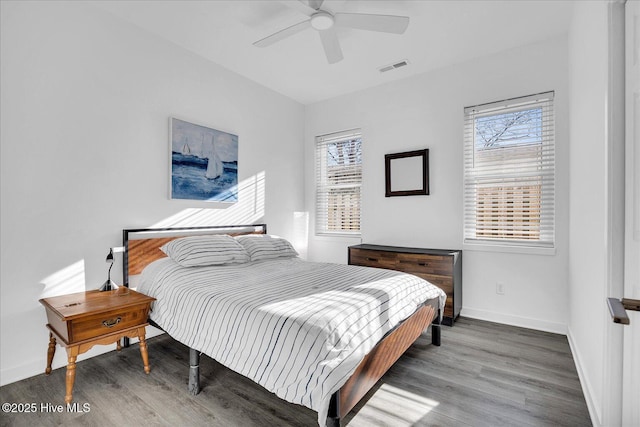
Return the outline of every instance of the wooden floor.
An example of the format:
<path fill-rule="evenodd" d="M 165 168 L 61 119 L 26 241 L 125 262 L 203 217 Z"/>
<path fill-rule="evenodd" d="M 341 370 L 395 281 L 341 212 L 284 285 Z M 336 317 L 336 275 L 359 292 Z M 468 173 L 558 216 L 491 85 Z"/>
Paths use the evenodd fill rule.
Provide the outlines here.
<path fill-rule="evenodd" d="M 463 318 L 451 328 L 443 326 L 442 347 L 431 346 L 429 333 L 425 333 L 407 352 L 347 418 L 347 426 L 587 426 L 591 423 L 566 337 L 558 335 Z M 48 413 L 40 411 L 40 404 L 62 405 L 64 394 L 65 368 L 57 369 L 49 376 L 40 375 L 0 388 L 1 403 L 37 403 L 37 413 L 0 415 L 1 426 L 146 426 L 317 426 L 317 413 L 300 406 L 286 403 L 257 385 L 206 357 L 201 357 L 202 391 L 198 396 L 190 396 L 186 390 L 188 349 L 165 335 L 148 340 L 151 375 L 144 374 L 137 344 L 118 352 L 113 352 L 78 363 L 74 400 L 82 408 L 87 403 L 88 412 Z"/>

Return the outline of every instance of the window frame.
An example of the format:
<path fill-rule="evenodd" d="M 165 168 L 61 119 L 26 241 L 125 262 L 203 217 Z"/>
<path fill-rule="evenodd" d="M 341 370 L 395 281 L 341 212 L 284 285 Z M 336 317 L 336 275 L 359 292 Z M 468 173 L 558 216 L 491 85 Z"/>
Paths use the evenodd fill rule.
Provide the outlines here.
<path fill-rule="evenodd" d="M 542 93 L 464 108 L 463 167 L 463 248 L 469 250 L 478 250 L 499 252 L 528 253 L 550 255 L 555 254 L 556 238 L 555 217 L 556 213 L 555 200 L 556 186 L 555 173 L 556 167 L 555 136 L 554 91 Z M 538 198 L 539 220 L 539 239 L 478 236 L 478 223 L 486 222 L 478 216 L 479 204 L 479 191 L 483 188 L 489 192 L 501 192 L 505 195 L 516 190 L 518 181 L 529 181 L 528 187 L 537 179 L 540 183 L 540 194 Z M 493 159 L 485 160 L 486 164 L 477 166 L 478 153 L 476 120 L 479 118 L 504 115 L 514 112 L 541 109 L 540 123 L 541 129 L 539 148 L 536 143 L 506 143 L 496 148 Z M 507 213 L 494 213 L 494 223 L 501 224 L 490 230 L 495 234 L 526 230 L 526 225 L 517 226 L 514 214 L 530 213 L 523 207 L 517 207 L 517 203 L 528 203 L 535 199 L 521 191 L 518 196 L 503 197 L 498 204 L 490 196 L 484 199 L 494 201 L 493 210 Z M 525 167 L 537 168 L 537 172 L 517 170 L 513 165 L 516 158 L 520 161 L 526 160 Z M 526 150 L 530 147 L 539 152 L 535 158 L 527 160 Z M 489 180 L 494 180 L 495 184 L 488 184 Z M 494 160 L 499 157 L 503 157 L 502 161 Z"/>
<path fill-rule="evenodd" d="M 352 129 L 350 130 L 316 136 L 315 143 L 315 235 L 326 237 L 361 237 L 362 175 L 362 133 L 360 129 Z M 329 173 L 326 154 L 330 144 L 349 141 L 359 140 L 359 152 L 357 162 L 353 164 L 351 169 L 348 165 L 344 168 L 345 177 L 343 177 L 345 182 L 337 183 L 329 183 L 327 178 Z M 355 208 L 357 212 L 357 229 L 351 231 L 346 228 L 344 219 L 339 221 L 340 228 L 332 230 L 329 225 L 330 217 L 329 198 L 332 190 L 342 194 L 348 197 L 350 189 L 358 197 Z M 332 204 L 336 209 L 344 208 L 344 204 L 338 203 Z M 353 220 L 349 219 L 345 222 L 351 224 Z M 351 216 L 347 213 L 346 217 L 352 218 L 356 215 Z M 360 179 L 353 180 L 358 174 Z"/>

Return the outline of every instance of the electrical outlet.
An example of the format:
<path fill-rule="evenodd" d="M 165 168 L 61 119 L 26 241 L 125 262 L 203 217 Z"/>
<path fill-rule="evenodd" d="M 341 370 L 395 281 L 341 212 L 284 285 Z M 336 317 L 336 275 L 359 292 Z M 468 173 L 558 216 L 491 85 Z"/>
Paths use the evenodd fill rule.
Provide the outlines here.
<path fill-rule="evenodd" d="M 503 283 L 497 282 L 496 285 L 496 294 L 500 295 L 504 295 L 505 293 L 505 284 Z"/>

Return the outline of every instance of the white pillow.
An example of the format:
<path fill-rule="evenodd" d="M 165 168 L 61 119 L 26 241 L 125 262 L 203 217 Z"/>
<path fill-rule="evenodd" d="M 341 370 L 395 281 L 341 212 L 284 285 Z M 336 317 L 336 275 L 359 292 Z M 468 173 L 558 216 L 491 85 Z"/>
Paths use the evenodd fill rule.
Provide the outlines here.
<path fill-rule="evenodd" d="M 271 259 L 283 257 L 296 257 L 298 254 L 291 244 L 285 239 L 268 235 L 243 235 L 234 237 L 244 248 L 250 257 L 251 261 L 256 261 L 266 259 Z"/>
<path fill-rule="evenodd" d="M 186 267 L 216 265 L 242 263 L 250 261 L 249 255 L 241 245 L 232 237 L 228 235 L 203 235 L 201 236 L 192 236 L 176 239 L 166 244 L 160 248 L 165 254 L 180 265 Z"/>

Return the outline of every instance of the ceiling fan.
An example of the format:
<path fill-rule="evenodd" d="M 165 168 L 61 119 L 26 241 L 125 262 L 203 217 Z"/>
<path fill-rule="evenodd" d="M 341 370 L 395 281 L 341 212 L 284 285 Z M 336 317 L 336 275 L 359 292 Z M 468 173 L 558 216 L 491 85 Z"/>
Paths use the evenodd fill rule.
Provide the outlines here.
<path fill-rule="evenodd" d="M 342 27 L 397 34 L 403 34 L 407 29 L 409 22 L 409 17 L 358 13 L 334 13 L 322 8 L 324 0 L 300 0 L 281 2 L 290 7 L 294 7 L 310 18 L 281 30 L 253 43 L 256 47 L 266 47 L 308 28 L 313 28 L 318 31 L 329 64 L 337 63 L 344 58 L 336 32 L 336 27 Z"/>

